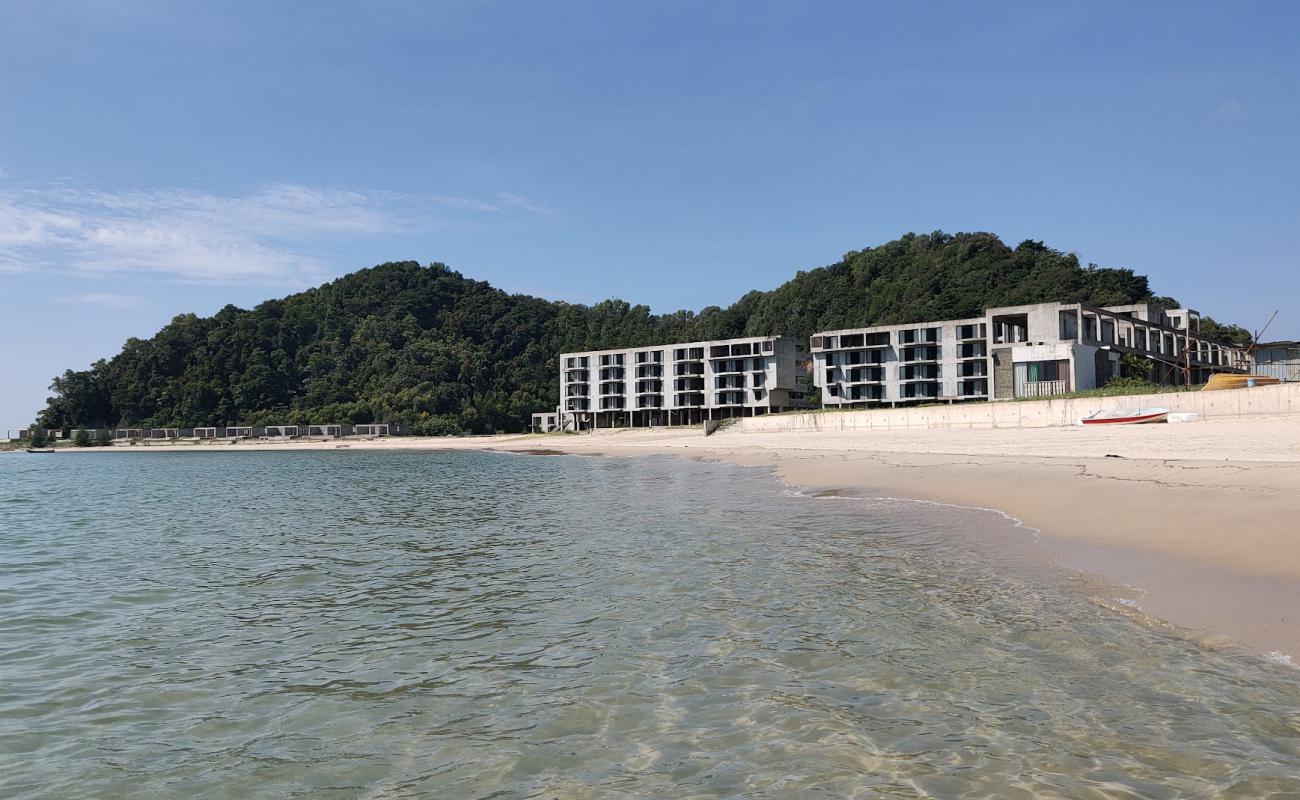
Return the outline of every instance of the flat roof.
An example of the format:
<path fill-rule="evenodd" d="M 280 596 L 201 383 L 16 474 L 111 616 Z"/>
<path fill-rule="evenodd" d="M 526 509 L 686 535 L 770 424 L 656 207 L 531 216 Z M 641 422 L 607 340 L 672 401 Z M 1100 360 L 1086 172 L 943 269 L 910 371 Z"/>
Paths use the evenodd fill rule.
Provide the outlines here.
<path fill-rule="evenodd" d="M 659 344 L 628 346 L 597 350 L 582 350 L 561 352 L 560 357 L 580 355 L 596 355 L 620 353 L 635 351 L 646 351 L 669 348 L 757 342 L 787 338 L 793 339 L 798 338 L 778 335 L 757 335 L 727 339 L 663 343 Z"/>

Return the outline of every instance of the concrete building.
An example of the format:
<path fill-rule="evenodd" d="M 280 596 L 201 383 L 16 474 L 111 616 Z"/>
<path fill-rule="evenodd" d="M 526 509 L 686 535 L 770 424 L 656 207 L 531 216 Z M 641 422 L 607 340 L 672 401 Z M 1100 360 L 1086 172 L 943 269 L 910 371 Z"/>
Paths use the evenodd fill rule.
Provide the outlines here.
<path fill-rule="evenodd" d="M 1101 308 L 1075 303 L 1046 303 L 987 309 L 981 317 L 965 319 L 820 332 L 811 338 L 814 380 L 825 406 L 886 405 L 1045 397 L 1094 388 L 1121 374 L 1122 357 L 1129 352 L 1149 359 L 1149 379 L 1163 384 L 1203 383 L 1213 372 L 1243 372 L 1250 361 L 1243 351 L 1199 338 L 1199 314 L 1189 309 L 1166 311 L 1146 304 Z"/>
<path fill-rule="evenodd" d="M 1252 353 L 1254 365 L 1252 372 L 1257 375 L 1274 377 L 1283 382 L 1300 382 L 1300 342 L 1290 341 L 1277 341 L 1279 342 L 1262 343 L 1256 346 Z"/>
<path fill-rule="evenodd" d="M 560 354 L 559 427 L 564 430 L 583 430 L 593 427 L 645 426 L 695 424 L 712 419 L 761 415 L 769 412 L 813 407 L 805 398 L 809 388 L 806 345 L 792 338 L 767 336 Z"/>

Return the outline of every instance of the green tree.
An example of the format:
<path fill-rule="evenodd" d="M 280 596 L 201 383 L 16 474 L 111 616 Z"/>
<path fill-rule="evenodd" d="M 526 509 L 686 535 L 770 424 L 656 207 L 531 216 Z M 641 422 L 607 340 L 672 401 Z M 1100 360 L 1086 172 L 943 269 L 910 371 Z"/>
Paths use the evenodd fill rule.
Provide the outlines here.
<path fill-rule="evenodd" d="M 78 428 L 75 433 L 73 439 L 74 446 L 79 447 L 89 447 L 93 443 L 89 432 L 84 428 Z"/>
<path fill-rule="evenodd" d="M 38 425 L 31 430 L 30 446 L 34 448 L 44 448 L 51 444 L 44 428 Z"/>
<path fill-rule="evenodd" d="M 1232 324 L 1221 324 L 1208 316 L 1201 316 L 1199 333 L 1205 338 L 1219 343 L 1237 347 L 1248 347 L 1253 341 L 1253 335 L 1243 327 Z"/>
<path fill-rule="evenodd" d="M 1155 363 L 1150 358 L 1133 353 L 1124 353 L 1121 357 L 1121 377 L 1130 378 L 1146 381 L 1150 380 Z"/>

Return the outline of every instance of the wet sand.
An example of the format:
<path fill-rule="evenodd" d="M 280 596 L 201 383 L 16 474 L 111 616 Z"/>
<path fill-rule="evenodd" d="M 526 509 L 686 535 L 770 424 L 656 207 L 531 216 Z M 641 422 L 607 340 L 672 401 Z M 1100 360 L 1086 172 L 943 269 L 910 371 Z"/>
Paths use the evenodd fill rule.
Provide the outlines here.
<path fill-rule="evenodd" d="M 999 510 L 1022 521 L 1062 563 L 1128 587 L 1126 600 L 1148 613 L 1209 635 L 1229 637 L 1262 651 L 1300 656 L 1300 417 L 1273 417 L 1092 430 L 1083 428 L 746 433 L 728 428 L 706 438 L 700 429 L 646 429 L 573 434 L 354 441 L 141 446 L 111 451 L 298 449 L 490 449 L 538 453 L 610 454 L 675 453 L 772 467 L 790 484 L 818 489 L 839 489 Z"/>

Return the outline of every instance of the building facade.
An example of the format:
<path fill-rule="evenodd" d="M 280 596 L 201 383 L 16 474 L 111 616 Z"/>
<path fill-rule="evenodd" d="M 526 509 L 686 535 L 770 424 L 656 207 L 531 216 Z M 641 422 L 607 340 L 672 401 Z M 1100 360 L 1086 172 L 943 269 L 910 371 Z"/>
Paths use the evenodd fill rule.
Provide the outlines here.
<path fill-rule="evenodd" d="M 532 433 L 550 433 L 560 431 L 559 412 L 552 412 L 540 412 L 532 414 L 530 429 Z"/>
<path fill-rule="evenodd" d="M 807 373 L 808 357 L 806 345 L 792 338 L 771 336 L 568 353 L 560 355 L 560 429 L 581 430 L 597 427 L 681 425 L 740 416 L 753 416 L 770 412 L 814 407 L 805 399 L 811 383 Z"/>
<path fill-rule="evenodd" d="M 1174 385 L 1203 383 L 1214 372 L 1245 372 L 1250 362 L 1244 351 L 1200 338 L 1198 313 L 1189 309 L 1162 310 L 1146 304 L 1100 308 L 1076 303 L 1046 303 L 987 309 L 982 316 L 966 319 L 821 332 L 812 337 L 813 376 L 824 406 L 883 405 L 1047 397 L 1099 387 L 1123 372 L 1125 353 L 1139 356 L 1144 368 L 1150 381 Z"/>
<path fill-rule="evenodd" d="M 1287 341 L 1258 344 L 1252 353 L 1254 365 L 1253 374 L 1272 377 L 1284 382 L 1300 382 L 1300 342 Z"/>

